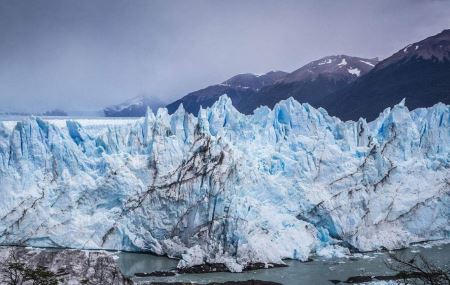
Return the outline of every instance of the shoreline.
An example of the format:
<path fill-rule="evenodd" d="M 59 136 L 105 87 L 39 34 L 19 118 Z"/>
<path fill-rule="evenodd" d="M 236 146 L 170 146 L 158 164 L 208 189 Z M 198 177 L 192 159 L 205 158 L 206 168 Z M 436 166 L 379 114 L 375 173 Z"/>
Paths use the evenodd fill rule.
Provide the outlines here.
<path fill-rule="evenodd" d="M 276 284 L 288 274 L 291 279 L 285 284 L 294 284 L 292 280 L 298 280 L 295 278 L 316 278 L 323 281 L 316 284 L 325 284 L 322 279 L 327 278 L 328 282 L 338 282 L 342 284 L 356 284 L 364 282 L 383 280 L 395 280 L 396 276 L 392 273 L 387 271 L 379 271 L 387 255 L 382 251 L 378 254 L 373 252 L 366 255 L 357 254 L 345 257 L 319 257 L 310 262 L 290 261 L 286 260 L 287 265 L 257 263 L 250 265 L 241 273 L 237 274 L 229 272 L 224 264 L 220 263 L 196 266 L 185 269 L 178 269 L 174 266 L 175 261 L 167 257 L 149 254 L 99 250 L 85 250 L 71 249 L 22 247 L 1 245 L 0 259 L 6 257 L 5 253 L 14 248 L 21 252 L 23 256 L 40 256 L 40 258 L 24 259 L 34 265 L 36 260 L 52 263 L 51 270 L 56 270 L 70 263 L 83 264 L 87 259 L 98 260 L 107 260 L 106 267 L 119 272 L 126 278 L 137 284 L 234 284 L 238 285 L 257 284 Z M 448 241 L 441 240 L 417 244 L 408 247 L 407 252 L 422 251 L 425 255 L 432 254 L 445 255 L 450 249 Z M 74 271 L 71 277 L 75 279 L 88 273 L 81 271 Z M 254 283 L 258 281 L 269 281 L 275 283 Z M 358 271 L 362 267 L 366 267 L 368 271 Z M 316 275 L 324 270 L 324 274 Z M 57 255 L 59 259 L 54 260 Z M 340 272 L 345 272 L 343 276 Z M 442 250 L 441 246 L 445 246 Z"/>

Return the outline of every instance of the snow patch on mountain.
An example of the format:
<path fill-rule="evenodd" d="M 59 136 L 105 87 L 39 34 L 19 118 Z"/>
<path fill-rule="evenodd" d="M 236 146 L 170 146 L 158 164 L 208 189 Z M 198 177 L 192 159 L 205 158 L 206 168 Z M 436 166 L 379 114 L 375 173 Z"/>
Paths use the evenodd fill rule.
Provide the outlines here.
<path fill-rule="evenodd" d="M 361 72 L 362 71 L 357 68 L 348 68 L 348 72 L 351 74 L 356 75 L 358 77 L 360 76 Z"/>
<path fill-rule="evenodd" d="M 313 81 L 320 77 L 336 80 L 353 81 L 358 69 L 359 71 L 359 75 L 364 75 L 372 69 L 378 61 L 378 59 L 367 59 L 343 55 L 338 55 L 336 56 L 330 56 L 314 61 L 287 75 L 278 82 L 287 83 L 298 82 L 305 80 Z"/>
<path fill-rule="evenodd" d="M 372 63 L 367 61 L 361 60 L 359 61 L 373 67 L 374 66 L 376 65 Z"/>
<path fill-rule="evenodd" d="M 144 115 L 148 107 L 155 111 L 164 104 L 157 98 L 151 98 L 144 95 L 139 95 L 124 102 L 119 104 L 107 107 L 103 110 L 106 117 L 139 117 Z"/>
<path fill-rule="evenodd" d="M 327 59 L 326 59 L 318 63 L 318 65 L 320 65 L 329 64 L 333 62 L 333 59 L 329 58 Z"/>
<path fill-rule="evenodd" d="M 409 48 L 413 45 L 411 44 L 410 44 L 406 46 L 403 50 L 404 53 L 407 53 Z"/>
<path fill-rule="evenodd" d="M 347 62 L 345 58 L 343 58 L 339 64 L 337 65 L 341 67 L 347 65 Z"/>

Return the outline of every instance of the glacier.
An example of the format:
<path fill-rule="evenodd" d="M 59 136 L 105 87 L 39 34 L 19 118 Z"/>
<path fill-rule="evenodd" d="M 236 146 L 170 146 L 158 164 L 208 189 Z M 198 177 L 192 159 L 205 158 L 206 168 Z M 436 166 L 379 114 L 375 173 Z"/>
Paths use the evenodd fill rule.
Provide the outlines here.
<path fill-rule="evenodd" d="M 392 250 L 417 242 L 450 238 L 450 106 L 441 104 L 409 111 L 403 102 L 386 110 L 375 120 L 342 121 L 327 114 L 326 110 L 297 102 L 291 98 L 280 102 L 272 109 L 260 107 L 251 115 L 243 115 L 233 107 L 229 98 L 223 95 L 212 107 L 200 110 L 197 116 L 187 113 L 181 105 L 171 116 L 163 107 L 154 114 L 150 109 L 144 118 L 118 123 L 114 121 L 87 124 L 81 120 L 66 120 L 57 124 L 34 116 L 10 125 L 0 121 L 0 244 L 87 249 L 105 249 L 150 252 L 180 259 L 179 268 L 210 262 L 224 262 L 231 271 L 241 271 L 247 264 L 255 262 L 282 263 L 282 259 L 289 258 L 305 261 L 313 254 L 341 255 L 349 250 L 368 251 L 384 247 Z"/>

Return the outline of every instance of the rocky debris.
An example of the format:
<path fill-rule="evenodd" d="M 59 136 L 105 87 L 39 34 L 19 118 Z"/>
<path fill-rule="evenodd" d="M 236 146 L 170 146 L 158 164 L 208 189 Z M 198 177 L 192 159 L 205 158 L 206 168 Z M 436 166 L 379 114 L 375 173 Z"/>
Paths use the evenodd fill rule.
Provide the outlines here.
<path fill-rule="evenodd" d="M 229 268 L 224 264 L 222 263 L 204 263 L 206 264 L 197 265 L 185 268 L 182 268 L 178 269 L 179 274 L 180 273 L 196 273 L 196 274 L 200 273 L 223 272 L 230 272 Z M 249 263 L 251 264 L 247 264 L 243 271 L 251 271 L 253 270 L 264 269 L 280 267 L 285 267 L 289 266 L 285 264 L 281 264 L 267 263 L 269 264 L 261 263 Z"/>
<path fill-rule="evenodd" d="M 90 285 L 99 284 L 122 285 L 134 284 L 131 280 L 123 275 L 120 271 L 112 255 L 104 252 L 87 251 L 63 249 L 54 249 L 50 250 L 32 249 L 20 247 L 0 247 L 0 263 L 4 265 L 6 263 L 13 266 L 16 264 L 28 268 L 41 268 L 40 275 L 51 275 L 57 277 L 59 282 L 63 284 L 83 284 Z M 35 284 L 31 281 L 27 281 L 22 284 Z M 7 282 L 2 279 L 0 283 Z M 11 257 L 14 256 L 13 263 Z M 0 278 L 5 278 L 5 276 L 0 276 Z"/>
<path fill-rule="evenodd" d="M 390 275 L 368 276 L 355 276 L 349 277 L 346 281 L 334 280 L 330 280 L 331 283 L 337 284 L 341 282 L 351 284 L 357 284 L 376 281 L 393 281 L 400 280 L 417 279 L 423 277 L 427 275 L 428 276 L 426 273 L 420 273 L 417 272 L 413 273 L 399 273 L 395 275 Z M 437 277 L 440 275 L 437 273 L 433 273 L 435 274 L 431 274 L 431 277 Z"/>

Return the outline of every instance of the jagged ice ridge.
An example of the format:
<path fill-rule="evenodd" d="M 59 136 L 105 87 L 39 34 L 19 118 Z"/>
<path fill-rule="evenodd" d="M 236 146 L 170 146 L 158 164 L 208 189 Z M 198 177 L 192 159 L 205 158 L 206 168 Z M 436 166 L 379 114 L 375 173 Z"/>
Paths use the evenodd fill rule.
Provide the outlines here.
<path fill-rule="evenodd" d="M 161 107 L 155 116 L 149 109 L 146 116 L 132 124 L 113 124 L 83 127 L 77 120 L 67 120 L 65 125 L 60 127 L 36 117 L 18 122 L 12 129 L 0 123 L 0 244 L 148 251 L 181 258 L 179 266 L 183 267 L 208 262 L 223 262 L 233 271 L 240 271 L 249 262 L 282 262 L 283 257 L 305 260 L 312 254 L 340 254 L 348 249 L 371 250 L 381 247 L 396 248 L 424 240 L 445 239 L 450 238 L 450 106 L 439 104 L 432 107 L 409 111 L 402 102 L 391 109 L 386 109 L 375 121 L 367 123 L 364 119 L 345 122 L 328 115 L 324 109 L 317 109 L 290 99 L 278 103 L 273 110 L 263 106 L 248 116 L 241 114 L 233 107 L 229 98 L 223 95 L 211 108 L 201 109 L 197 117 L 185 112 L 182 106 L 171 116 Z"/>

